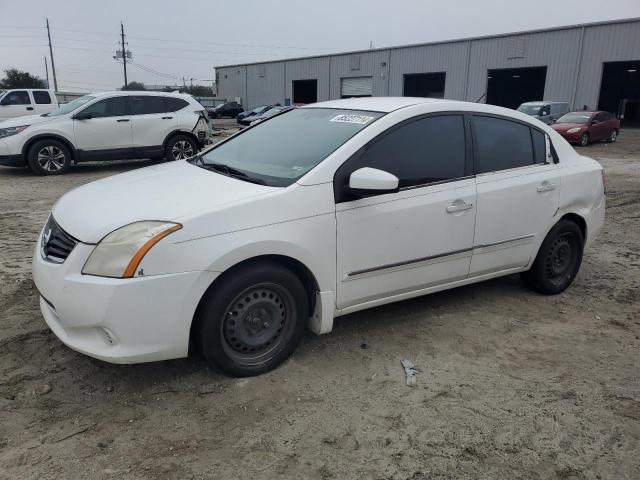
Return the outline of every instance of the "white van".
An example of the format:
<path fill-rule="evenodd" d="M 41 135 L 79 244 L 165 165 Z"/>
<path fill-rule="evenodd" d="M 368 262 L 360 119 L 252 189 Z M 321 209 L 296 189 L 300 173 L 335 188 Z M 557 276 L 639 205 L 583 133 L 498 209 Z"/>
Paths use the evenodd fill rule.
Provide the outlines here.
<path fill-rule="evenodd" d="M 544 101 L 535 101 L 533 102 L 527 102 L 520 105 L 517 110 L 521 112 L 532 116 L 547 124 L 553 124 L 560 117 L 569 112 L 569 106 L 568 102 Z"/>
<path fill-rule="evenodd" d="M 40 115 L 49 113 L 58 108 L 58 101 L 53 90 L 41 89 L 12 89 L 0 93 L 0 121 L 5 119 L 33 115 Z"/>

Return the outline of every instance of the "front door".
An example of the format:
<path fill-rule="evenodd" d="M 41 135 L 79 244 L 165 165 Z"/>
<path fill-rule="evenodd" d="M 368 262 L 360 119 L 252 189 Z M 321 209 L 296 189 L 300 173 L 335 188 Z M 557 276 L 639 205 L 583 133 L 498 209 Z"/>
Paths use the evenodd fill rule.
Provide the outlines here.
<path fill-rule="evenodd" d="M 462 114 L 439 114 L 410 120 L 392 128 L 371 142 L 339 168 L 335 177 L 337 236 L 337 307 L 343 308 L 466 278 L 470 262 L 476 211 L 475 181 L 470 176 L 470 153 L 467 149 L 465 119 Z M 363 167 L 377 168 L 396 175 L 400 181 L 398 192 L 355 198 L 346 189 L 351 172 Z"/>
<path fill-rule="evenodd" d="M 76 147 L 80 153 L 82 160 L 131 158 L 132 152 L 132 140 L 131 117 L 128 113 L 128 104 L 126 95 L 100 100 L 90 105 L 77 114 L 90 114 L 91 118 L 82 120 L 74 118 L 74 133 L 76 141 Z"/>
<path fill-rule="evenodd" d="M 13 90 L 5 94 L 0 102 L 0 120 L 5 119 L 31 115 L 35 115 L 33 104 L 28 91 L 26 90 Z"/>
<path fill-rule="evenodd" d="M 534 253 L 534 247 L 547 232 L 559 204 L 560 180 L 559 168 L 551 156 L 546 135 L 540 131 L 524 124 L 491 116 L 474 115 L 475 162 L 477 190 L 477 210 L 473 256 L 470 269 L 470 277 L 526 266 Z"/>

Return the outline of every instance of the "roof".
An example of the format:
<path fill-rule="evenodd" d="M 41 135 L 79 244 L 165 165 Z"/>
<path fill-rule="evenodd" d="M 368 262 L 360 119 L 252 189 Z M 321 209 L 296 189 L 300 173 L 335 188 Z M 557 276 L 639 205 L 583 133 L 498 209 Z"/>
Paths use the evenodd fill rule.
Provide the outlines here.
<path fill-rule="evenodd" d="M 129 95 L 143 96 L 147 95 L 158 96 L 183 97 L 188 97 L 192 98 L 191 95 L 183 93 L 175 92 L 168 92 L 150 91 L 142 90 L 144 91 L 124 90 L 114 90 L 112 91 L 96 92 L 86 94 L 96 97 L 100 97 L 118 95 L 124 95 L 131 96 Z"/>
<path fill-rule="evenodd" d="M 395 110 L 413 105 L 425 103 L 448 103 L 452 102 L 448 100 L 413 97 L 361 97 L 359 98 L 352 98 L 326 101 L 308 105 L 300 108 L 324 108 L 343 109 L 382 112 L 387 113 Z"/>
<path fill-rule="evenodd" d="M 274 59 L 256 62 L 220 65 L 214 68 L 228 68 L 241 66 L 283 62 L 287 61 L 311 59 L 335 56 L 367 53 L 401 49 L 403 48 L 427 46 L 470 41 L 492 39 L 513 36 L 564 30 L 605 25 L 628 23 L 640 21 L 640 17 L 627 18 L 579 24 L 575 24 L 523 31 L 511 32 L 490 35 L 470 37 L 464 37 L 438 41 L 402 45 L 398 45 L 374 49 L 329 53 L 300 57 L 293 57 Z"/>

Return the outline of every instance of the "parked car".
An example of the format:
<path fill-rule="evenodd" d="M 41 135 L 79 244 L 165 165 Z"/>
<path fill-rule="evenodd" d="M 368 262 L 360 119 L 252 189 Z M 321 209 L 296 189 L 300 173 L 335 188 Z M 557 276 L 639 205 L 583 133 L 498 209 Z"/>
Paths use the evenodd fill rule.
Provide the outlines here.
<path fill-rule="evenodd" d="M 277 105 L 264 105 L 255 108 L 249 111 L 245 111 L 240 113 L 235 117 L 239 124 L 240 119 L 241 120 L 246 117 L 251 116 L 259 115 L 264 113 L 268 110 L 272 108 Z"/>
<path fill-rule="evenodd" d="M 211 133 L 209 121 L 201 105 L 189 95 L 176 93 L 118 91 L 86 95 L 64 105 L 51 113 L 40 116 L 22 117 L 0 122 L 0 165 L 17 166 L 28 166 L 36 174 L 49 175 L 65 173 L 72 165 L 82 161 L 166 157 L 169 161 L 191 157 L 203 146 Z"/>
<path fill-rule="evenodd" d="M 552 124 L 569 111 L 569 106 L 568 102 L 537 101 L 535 102 L 527 102 L 520 105 L 517 110 L 521 112 L 532 116 L 547 124 Z"/>
<path fill-rule="evenodd" d="M 239 120 L 237 123 L 241 125 L 246 127 L 259 122 L 276 115 L 284 111 L 287 111 L 295 108 L 291 106 L 275 106 L 260 114 L 249 116 Z"/>
<path fill-rule="evenodd" d="M 211 109 L 208 109 L 208 113 L 210 118 L 220 118 L 227 117 L 234 118 L 240 113 L 244 111 L 241 105 L 234 101 L 232 102 L 228 102 L 217 106 Z"/>
<path fill-rule="evenodd" d="M 586 111 L 572 112 L 560 118 L 556 124 L 551 127 L 570 143 L 586 146 L 591 142 L 604 140 L 608 142 L 615 142 L 620 132 L 620 122 L 613 114 L 603 111 L 590 112 Z"/>
<path fill-rule="evenodd" d="M 37 242 L 33 260 L 33 276 L 46 323 L 61 340 L 75 350 L 109 362 L 130 363 L 186 357 L 190 346 L 201 349 L 207 360 L 231 376 L 256 375 L 276 367 L 293 352 L 307 326 L 319 334 L 332 330 L 334 317 L 380 305 L 518 272 L 526 285 L 543 294 L 559 294 L 575 279 L 584 253 L 603 226 L 605 206 L 603 169 L 598 162 L 580 155 L 552 129 L 519 112 L 495 106 L 443 100 L 386 97 L 329 101 L 294 109 L 217 143 L 192 159 L 145 168 L 99 180 L 65 194 L 56 204 Z"/>
<path fill-rule="evenodd" d="M 0 121 L 11 118 L 26 116 L 47 114 L 58 108 L 58 100 L 53 90 L 41 89 L 14 89 L 3 91 L 0 95 Z"/>

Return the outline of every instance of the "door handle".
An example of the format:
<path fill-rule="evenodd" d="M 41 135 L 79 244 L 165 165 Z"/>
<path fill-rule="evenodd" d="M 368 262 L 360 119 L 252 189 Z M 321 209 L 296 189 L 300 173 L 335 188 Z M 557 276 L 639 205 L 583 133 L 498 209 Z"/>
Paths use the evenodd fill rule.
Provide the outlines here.
<path fill-rule="evenodd" d="M 454 213 L 467 210 L 472 208 L 474 204 L 465 202 L 463 203 L 455 203 L 451 205 L 446 208 L 447 213 Z"/>
<path fill-rule="evenodd" d="M 118 119 L 117 122 L 128 122 L 131 120 L 129 119 Z"/>
<path fill-rule="evenodd" d="M 35 109 L 32 107 L 26 107 L 26 111 L 27 110 L 31 111 Z"/>
<path fill-rule="evenodd" d="M 556 188 L 556 184 L 545 182 L 536 188 L 538 193 L 543 193 L 549 191 L 555 190 Z"/>
<path fill-rule="evenodd" d="M 170 116 L 166 116 L 161 118 L 164 120 L 165 119 L 171 119 L 174 117 Z"/>

